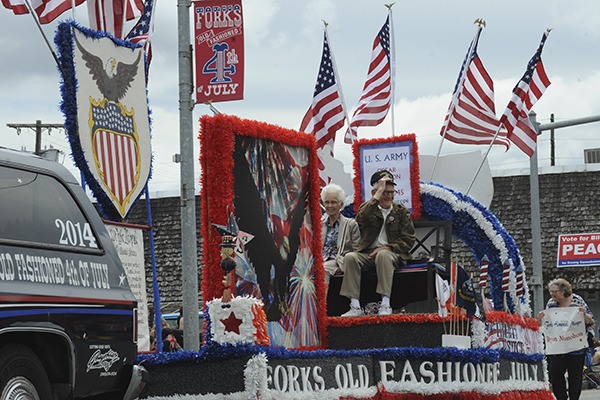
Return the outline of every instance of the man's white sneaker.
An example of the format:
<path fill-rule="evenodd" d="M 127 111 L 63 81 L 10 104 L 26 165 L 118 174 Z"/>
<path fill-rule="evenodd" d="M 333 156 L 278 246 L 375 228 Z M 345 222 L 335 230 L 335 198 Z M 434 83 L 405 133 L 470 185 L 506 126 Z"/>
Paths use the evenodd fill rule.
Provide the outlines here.
<path fill-rule="evenodd" d="M 341 317 L 355 317 L 362 316 L 364 315 L 364 311 L 359 307 L 355 307 L 351 306 L 349 311 L 341 315 Z"/>
<path fill-rule="evenodd" d="M 383 305 L 379 307 L 378 314 L 380 316 L 385 316 L 390 315 L 392 314 L 392 310 L 390 306 L 387 305 Z"/>

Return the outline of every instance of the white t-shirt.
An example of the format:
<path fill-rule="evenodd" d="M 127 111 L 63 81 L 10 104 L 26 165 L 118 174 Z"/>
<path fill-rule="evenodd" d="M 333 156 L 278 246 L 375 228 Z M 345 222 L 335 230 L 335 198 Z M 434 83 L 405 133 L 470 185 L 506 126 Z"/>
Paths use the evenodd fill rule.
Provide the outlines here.
<path fill-rule="evenodd" d="M 374 242 L 373 247 L 376 248 L 383 246 L 385 246 L 389 244 L 385 227 L 386 227 L 386 220 L 392 209 L 392 205 L 388 209 L 384 209 L 380 206 L 378 206 L 381 211 L 383 215 L 383 222 L 382 227 L 378 236 L 377 240 Z"/>

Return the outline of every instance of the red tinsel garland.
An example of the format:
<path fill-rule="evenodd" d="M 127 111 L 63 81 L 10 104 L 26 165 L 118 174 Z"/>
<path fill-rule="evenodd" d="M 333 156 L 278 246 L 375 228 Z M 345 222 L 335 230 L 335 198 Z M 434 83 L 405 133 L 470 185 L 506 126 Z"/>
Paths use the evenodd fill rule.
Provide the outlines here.
<path fill-rule="evenodd" d="M 262 346 L 270 346 L 270 338 L 268 334 L 267 323 L 266 315 L 264 311 L 261 306 L 256 305 L 252 305 L 252 310 L 254 322 L 256 328 L 255 343 Z"/>
<path fill-rule="evenodd" d="M 539 323 L 537 319 L 523 316 L 519 314 L 511 314 L 506 312 L 498 311 L 490 311 L 486 313 L 486 320 L 489 322 L 498 322 L 510 324 L 517 325 L 536 331 L 539 330 Z"/>
<path fill-rule="evenodd" d="M 220 267 L 220 236 L 213 232 L 212 223 L 225 225 L 230 212 L 234 212 L 233 205 L 234 193 L 233 160 L 234 140 L 235 134 L 274 141 L 285 145 L 308 148 L 309 156 L 309 212 L 313 226 L 311 252 L 315 255 L 320 255 L 319 251 L 321 239 L 320 191 L 318 173 L 318 163 L 315 138 L 310 135 L 266 123 L 242 119 L 234 116 L 220 114 L 215 116 L 204 116 L 200 118 L 200 163 L 202 168 L 201 183 L 201 204 L 203 251 L 203 265 L 202 290 L 205 301 L 221 296 L 223 289 L 222 282 L 222 271 Z M 315 256 L 313 267 L 317 298 L 326 299 L 322 261 L 320 256 Z M 326 301 L 319 301 L 317 315 L 318 328 L 322 346 L 326 345 L 326 334 L 327 330 L 325 325 Z"/>
<path fill-rule="evenodd" d="M 405 141 L 412 141 L 412 147 L 411 154 L 413 161 L 411 164 L 410 184 L 412 197 L 412 211 L 411 216 L 413 220 L 417 220 L 421 217 L 422 207 L 420 196 L 420 172 L 418 152 L 418 145 L 416 141 L 416 135 L 412 133 L 386 138 L 364 139 L 358 140 L 354 142 L 352 147 L 354 159 L 353 163 L 354 175 L 354 207 L 357 212 L 359 205 L 363 202 L 365 197 L 362 192 L 362 188 L 360 156 L 360 146 L 389 143 L 395 143 Z"/>
<path fill-rule="evenodd" d="M 468 400 L 553 400 L 554 398 L 551 392 L 546 390 L 526 391 L 511 391 L 494 394 L 486 394 L 475 392 L 446 393 L 436 394 L 427 394 L 429 395 L 410 393 L 391 393 L 380 389 L 379 395 L 381 400 Z"/>
<path fill-rule="evenodd" d="M 352 400 L 356 399 L 365 400 L 377 400 L 381 399 L 380 395 L 378 392 L 375 396 L 371 397 L 362 397 L 358 398 L 354 397 L 340 397 L 339 400 Z"/>
<path fill-rule="evenodd" d="M 328 317 L 327 322 L 328 326 L 341 327 L 364 325 L 372 325 L 394 323 L 392 324 L 409 323 L 415 323 L 419 324 L 430 323 L 441 323 L 449 319 L 441 317 L 437 314 L 393 314 L 388 316 L 350 317 Z"/>

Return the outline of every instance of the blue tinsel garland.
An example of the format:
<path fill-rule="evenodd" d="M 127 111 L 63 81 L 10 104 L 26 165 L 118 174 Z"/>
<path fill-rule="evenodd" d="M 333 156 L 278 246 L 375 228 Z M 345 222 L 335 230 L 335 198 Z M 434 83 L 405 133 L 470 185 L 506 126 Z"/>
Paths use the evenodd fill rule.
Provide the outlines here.
<path fill-rule="evenodd" d="M 431 348 L 420 348 L 416 347 L 355 350 L 317 350 L 313 351 L 293 350 L 280 347 L 268 347 L 249 344 L 237 345 L 225 345 L 213 344 L 209 346 L 202 346 L 198 352 L 186 351 L 171 353 L 142 354 L 138 356 L 137 363 L 143 365 L 148 369 L 159 368 L 169 365 L 188 362 L 193 363 L 201 363 L 216 360 L 241 358 L 261 353 L 265 353 L 268 359 L 323 359 L 335 357 L 339 358 L 362 357 L 372 357 L 385 360 L 397 360 L 420 359 L 435 361 L 445 361 L 479 363 L 492 363 L 497 362 L 501 359 L 515 360 L 520 362 L 535 363 L 543 360 L 543 354 L 537 354 L 529 355 L 499 350 L 483 349 L 485 348 L 463 350 L 451 347 Z"/>
<path fill-rule="evenodd" d="M 499 251 L 473 217 L 463 210 L 455 211 L 450 203 L 440 198 L 433 196 L 422 191 L 421 196 L 424 215 L 433 220 L 452 220 L 452 226 L 453 234 L 460 238 L 471 250 L 477 262 L 481 263 L 483 256 L 487 255 L 489 259 L 488 276 L 490 291 L 495 310 L 502 311 L 503 307 L 504 294 L 501 288 L 502 284 L 503 263 Z M 519 251 L 513 239 L 492 212 L 473 199 L 463 194 L 437 184 L 427 184 L 444 190 L 459 201 L 467 204 L 483 216 L 493 227 L 495 233 L 502 241 L 508 251 L 509 257 L 515 267 L 521 263 Z M 511 312 L 515 313 L 515 306 L 510 296 L 507 296 L 507 303 Z"/>

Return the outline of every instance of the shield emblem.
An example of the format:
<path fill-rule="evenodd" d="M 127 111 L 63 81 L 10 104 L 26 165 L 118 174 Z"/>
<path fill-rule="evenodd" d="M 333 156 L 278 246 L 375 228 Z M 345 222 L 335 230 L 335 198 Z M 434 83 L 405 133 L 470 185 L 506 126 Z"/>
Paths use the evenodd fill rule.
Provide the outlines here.
<path fill-rule="evenodd" d="M 135 129 L 133 110 L 129 113 L 124 106 L 104 100 L 97 102 L 91 101 L 90 107 L 91 113 L 90 123 L 92 135 L 92 146 L 95 165 L 106 193 L 117 206 L 121 215 L 125 214 L 125 206 L 131 197 L 139 183 L 140 171 L 140 151 L 137 136 Z"/>

